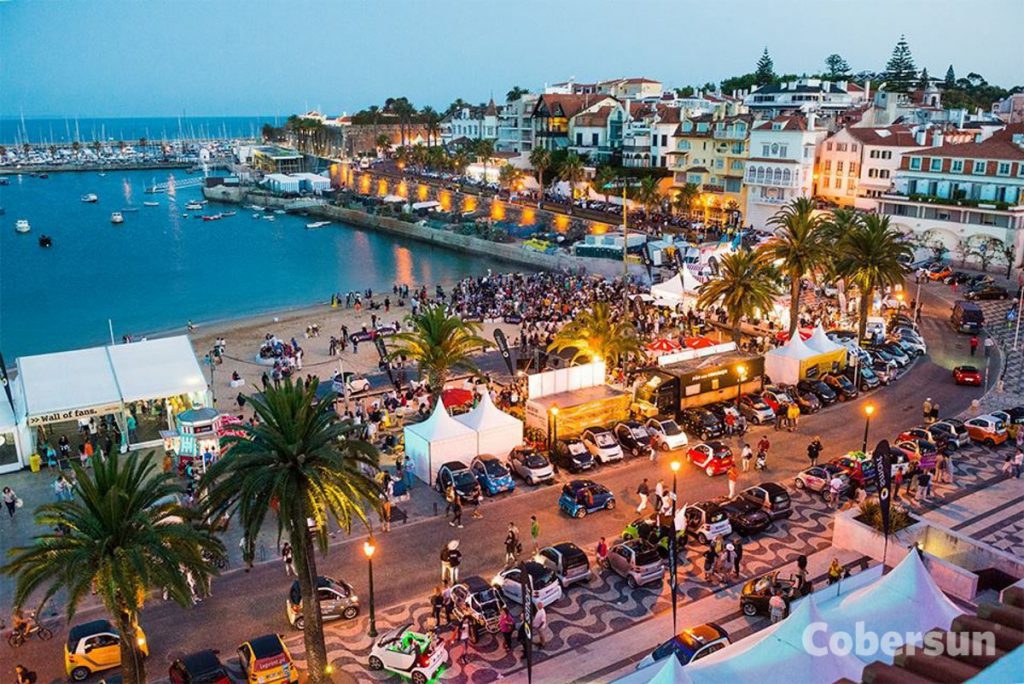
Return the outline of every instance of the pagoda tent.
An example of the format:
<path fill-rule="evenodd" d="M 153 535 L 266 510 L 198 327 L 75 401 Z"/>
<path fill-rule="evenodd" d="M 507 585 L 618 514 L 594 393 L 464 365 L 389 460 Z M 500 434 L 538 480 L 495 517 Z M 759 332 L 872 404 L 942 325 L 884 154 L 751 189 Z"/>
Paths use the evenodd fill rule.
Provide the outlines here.
<path fill-rule="evenodd" d="M 796 384 L 803 376 L 803 365 L 809 359 L 818 355 L 797 334 L 784 345 L 771 350 L 764 355 L 765 374 L 770 377 L 773 384 Z"/>
<path fill-rule="evenodd" d="M 831 372 L 840 368 L 845 367 L 847 358 L 847 349 L 829 339 L 820 323 L 819 323 L 805 343 L 821 357 L 814 362 L 818 365 L 820 372 Z"/>
<path fill-rule="evenodd" d="M 684 291 L 682 276 L 678 273 L 668 280 L 652 286 L 650 292 L 653 297 L 660 303 L 671 305 L 677 304 L 681 302 L 685 296 Z"/>
<path fill-rule="evenodd" d="M 687 268 L 680 270 L 683 292 L 696 297 L 701 283 L 695 276 L 691 270 Z"/>
<path fill-rule="evenodd" d="M 476 433 L 477 443 L 477 452 L 481 454 L 490 454 L 505 458 L 512 449 L 522 444 L 524 429 L 523 422 L 497 408 L 492 401 L 489 393 L 485 390 L 481 394 L 480 403 L 471 411 L 453 419 L 459 423 L 471 429 Z"/>
<path fill-rule="evenodd" d="M 446 461 L 459 461 L 468 465 L 477 454 L 477 436 L 475 431 L 452 418 L 447 412 L 442 401 L 437 401 L 433 412 L 427 419 L 419 423 L 408 425 L 404 428 L 405 452 L 412 460 L 412 471 L 421 480 L 431 485 L 438 468 Z"/>
<path fill-rule="evenodd" d="M 685 670 L 676 657 L 668 657 L 636 670 L 618 679 L 614 680 L 613 684 L 689 684 L 690 680 L 687 676 Z"/>

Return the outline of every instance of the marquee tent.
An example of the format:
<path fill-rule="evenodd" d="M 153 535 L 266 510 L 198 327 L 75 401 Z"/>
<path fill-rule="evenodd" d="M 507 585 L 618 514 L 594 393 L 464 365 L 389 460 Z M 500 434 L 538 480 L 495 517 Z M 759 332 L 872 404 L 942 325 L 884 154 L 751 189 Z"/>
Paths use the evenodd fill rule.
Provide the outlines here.
<path fill-rule="evenodd" d="M 424 482 L 433 485 L 433 478 L 441 464 L 448 461 L 459 461 L 468 465 L 477 454 L 477 435 L 475 431 L 452 418 L 447 412 L 442 401 L 437 401 L 433 413 L 424 421 L 404 427 L 405 445 L 405 452 L 412 460 L 413 473 Z"/>
<path fill-rule="evenodd" d="M 73 420 L 119 411 L 122 407 L 120 390 L 105 346 L 17 358 L 18 380 L 22 386 L 28 425 L 33 426 L 53 422 Z"/>
<path fill-rule="evenodd" d="M 454 418 L 454 420 L 475 431 L 477 438 L 477 452 L 491 454 L 504 458 L 513 448 L 522 444 L 524 428 L 522 421 L 503 412 L 494 405 L 488 392 L 484 391 L 478 404 L 472 411 Z"/>
<path fill-rule="evenodd" d="M 630 673 L 614 681 L 614 684 L 671 684 L 688 681 L 685 672 L 677 657 L 668 657 Z"/>
<path fill-rule="evenodd" d="M 688 298 L 696 298 L 700 283 L 689 269 L 685 268 L 668 280 L 651 287 L 651 295 L 657 300 L 671 304 L 679 303 Z"/>
<path fill-rule="evenodd" d="M 845 367 L 847 356 L 847 349 L 829 339 L 820 323 L 819 323 L 806 341 L 807 346 L 816 352 L 819 356 L 813 363 L 819 367 L 819 372 L 830 372 L 834 369 Z"/>
<path fill-rule="evenodd" d="M 110 362 L 123 401 L 155 400 L 180 395 L 190 395 L 207 392 L 207 384 L 187 336 L 176 336 L 108 347 Z"/>
<path fill-rule="evenodd" d="M 796 384 L 802 377 L 802 366 L 805 361 L 815 356 L 817 352 L 808 347 L 797 334 L 784 345 L 771 350 L 764 355 L 765 367 L 765 374 L 769 376 L 773 383 Z"/>

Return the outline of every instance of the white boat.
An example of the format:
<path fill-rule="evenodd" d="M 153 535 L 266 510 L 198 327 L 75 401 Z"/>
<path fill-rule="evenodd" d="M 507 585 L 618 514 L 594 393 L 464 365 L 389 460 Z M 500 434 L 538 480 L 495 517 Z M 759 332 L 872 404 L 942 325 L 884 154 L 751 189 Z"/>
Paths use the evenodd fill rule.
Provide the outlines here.
<path fill-rule="evenodd" d="M 259 220 L 261 217 L 261 215 L 259 214 L 254 213 L 252 216 L 253 219 Z"/>
<path fill-rule="evenodd" d="M 89 193 L 82 195 L 81 200 L 84 203 L 94 203 L 98 202 L 98 196 L 94 193 Z"/>
<path fill-rule="evenodd" d="M 272 215 L 264 215 L 262 218 L 265 220 L 271 221 L 275 221 L 276 217 Z"/>
<path fill-rule="evenodd" d="M 30 232 L 31 228 L 29 221 L 26 219 L 17 219 L 15 226 L 15 231 L 22 234 Z"/>
<path fill-rule="evenodd" d="M 143 205 L 149 207 L 155 207 L 159 206 L 159 202 L 151 201 L 145 201 L 144 200 Z"/>
<path fill-rule="evenodd" d="M 112 224 L 120 224 L 124 222 L 124 218 L 122 212 L 116 211 L 111 214 L 110 220 Z"/>
<path fill-rule="evenodd" d="M 255 211 L 263 211 L 266 207 L 260 205 L 252 204 L 249 208 Z"/>
<path fill-rule="evenodd" d="M 306 228 L 311 229 L 319 228 L 327 225 L 331 224 L 331 221 L 318 221 L 306 224 Z"/>
<path fill-rule="evenodd" d="M 203 203 L 196 201 L 189 201 L 185 206 L 185 210 L 202 210 L 204 207 Z"/>
<path fill-rule="evenodd" d="M 238 213 L 235 211 L 226 211 L 228 212 L 223 212 L 221 215 L 224 217 L 229 217 L 234 216 Z"/>
<path fill-rule="evenodd" d="M 286 213 L 286 211 L 282 209 L 275 209 L 273 213 L 278 215 L 282 215 Z"/>

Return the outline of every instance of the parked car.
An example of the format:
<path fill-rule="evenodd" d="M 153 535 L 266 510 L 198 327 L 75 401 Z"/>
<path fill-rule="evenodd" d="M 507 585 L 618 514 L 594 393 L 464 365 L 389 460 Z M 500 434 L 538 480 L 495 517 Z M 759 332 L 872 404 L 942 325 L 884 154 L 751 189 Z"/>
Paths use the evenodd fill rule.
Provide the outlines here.
<path fill-rule="evenodd" d="M 613 544 L 609 550 L 605 563 L 608 568 L 626 579 L 628 585 L 632 588 L 656 582 L 661 582 L 664 574 L 664 570 L 661 558 L 656 548 L 648 541 L 641 539 L 630 539 Z"/>
<path fill-rule="evenodd" d="M 739 404 L 739 408 L 742 415 L 751 423 L 756 425 L 772 423 L 775 418 L 775 413 L 770 405 L 761 398 L 760 394 L 745 394 L 740 397 Z"/>
<path fill-rule="evenodd" d="M 777 570 L 746 582 L 741 591 L 740 603 L 743 613 L 749 617 L 753 617 L 759 614 L 766 614 L 770 613 L 769 602 L 776 592 L 780 592 L 788 607 L 789 603 L 799 595 L 799 581 L 797 577 L 785 576 Z"/>
<path fill-rule="evenodd" d="M 932 264 L 927 270 L 927 277 L 933 281 L 941 281 L 953 274 L 953 270 L 948 264 Z"/>
<path fill-rule="evenodd" d="M 868 365 L 860 365 L 858 366 L 849 366 L 842 371 L 844 375 L 852 384 L 855 380 L 861 391 L 866 391 L 877 388 L 881 383 L 878 377 Z"/>
<path fill-rule="evenodd" d="M 726 515 L 734 532 L 744 536 L 750 536 L 761 532 L 771 527 L 772 519 L 759 505 L 739 496 L 731 498 L 727 497 L 720 497 L 713 500 Z"/>
<path fill-rule="evenodd" d="M 687 451 L 687 459 L 695 466 L 702 469 L 709 477 L 725 473 L 733 464 L 733 455 L 729 447 L 722 442 L 714 441 L 695 445 Z"/>
<path fill-rule="evenodd" d="M 621 535 L 621 539 L 643 539 L 649 542 L 657 548 L 660 555 L 664 558 L 668 558 L 671 551 L 670 547 L 672 534 L 671 518 L 663 518 L 647 517 L 635 520 L 626 526 Z M 686 538 L 686 529 L 677 529 L 676 534 L 676 550 L 677 556 L 685 554 Z"/>
<path fill-rule="evenodd" d="M 531 560 L 504 570 L 497 575 L 492 583 L 508 601 L 521 605 L 523 601 L 522 586 L 523 581 L 522 568 L 526 571 L 525 579 L 532 597 L 533 603 L 542 602 L 546 607 L 561 599 L 563 595 L 561 584 L 557 575 L 554 571 L 540 563 Z"/>
<path fill-rule="evenodd" d="M 514 490 L 515 483 L 508 468 L 498 457 L 488 454 L 482 454 L 473 459 L 470 468 L 485 494 L 489 496 L 494 496 L 500 493 Z"/>
<path fill-rule="evenodd" d="M 650 457 L 653 451 L 650 434 L 640 422 L 630 420 L 616 424 L 614 428 L 614 434 L 624 452 L 629 454 L 633 457 Z"/>
<path fill-rule="evenodd" d="M 360 606 L 359 599 L 352 586 L 345 582 L 326 576 L 317 576 L 317 600 L 323 620 L 327 621 L 342 618 L 348 620 L 355 618 L 359 614 Z M 291 586 L 286 603 L 286 616 L 291 626 L 299 630 L 304 629 L 304 619 L 301 592 L 298 580 L 294 580 Z"/>
<path fill-rule="evenodd" d="M 602 464 L 623 459 L 622 449 L 611 431 L 602 427 L 592 427 L 584 430 L 581 436 L 582 441 L 591 454 Z"/>
<path fill-rule="evenodd" d="M 799 381 L 797 385 L 799 390 L 809 392 L 815 395 L 824 407 L 830 405 L 837 401 L 837 396 L 835 392 L 820 380 L 813 380 L 805 379 Z"/>
<path fill-rule="evenodd" d="M 949 439 L 948 434 L 940 429 L 934 429 L 932 425 L 926 425 L 909 429 L 904 431 L 897 437 L 897 441 L 916 439 L 927 441 L 933 443 L 938 451 L 945 453 L 956 446 Z"/>
<path fill-rule="evenodd" d="M 773 482 L 764 482 L 747 488 L 741 491 L 739 496 L 761 507 L 773 521 L 782 518 L 788 518 L 792 516 L 791 496 L 783 485 Z"/>
<path fill-rule="evenodd" d="M 823 376 L 822 381 L 834 391 L 840 401 L 846 401 L 854 399 L 859 396 L 859 392 L 850 380 L 845 375 L 839 374 L 827 374 Z"/>
<path fill-rule="evenodd" d="M 687 504 L 684 509 L 684 518 L 688 534 L 694 537 L 703 545 L 718 537 L 731 535 L 732 531 L 731 524 L 725 512 L 714 502 L 702 502 L 694 504 Z"/>
<path fill-rule="evenodd" d="M 443 495 L 446 491 L 448 486 L 452 485 L 461 502 L 465 504 L 477 501 L 481 493 L 481 487 L 473 473 L 464 463 L 457 461 L 445 462 L 439 469 L 435 482 L 436 489 Z"/>
<path fill-rule="evenodd" d="M 237 649 L 238 657 L 246 681 L 250 684 L 273 684 L 286 682 L 293 684 L 299 683 L 299 672 L 291 655 L 279 634 L 267 634 L 242 643 Z"/>
<path fill-rule="evenodd" d="M 845 485 L 839 495 L 848 495 L 852 488 L 852 480 L 839 465 L 831 464 L 826 464 L 811 467 L 799 472 L 795 478 L 795 485 L 797 489 L 806 489 L 820 494 L 824 497 L 828 494 L 831 481 L 837 474 Z"/>
<path fill-rule="evenodd" d="M 730 644 L 729 635 L 722 627 L 715 623 L 708 623 L 695 627 L 686 629 L 657 647 L 637 664 L 636 668 L 640 669 L 674 655 L 683 666 L 716 652 Z"/>
<path fill-rule="evenodd" d="M 861 452 L 851 452 L 845 455 L 834 458 L 830 461 L 831 464 L 839 466 L 857 486 L 868 491 L 873 491 L 877 489 L 876 470 L 873 459 L 868 455 Z"/>
<path fill-rule="evenodd" d="M 553 482 L 555 478 L 553 466 L 544 455 L 529 447 L 515 447 L 509 455 L 509 466 L 512 471 L 532 486 L 543 482 Z"/>
<path fill-rule="evenodd" d="M 647 420 L 645 424 L 652 437 L 652 441 L 660 450 L 673 450 L 682 448 L 687 446 L 688 442 L 687 436 L 674 419 L 667 417 L 652 417 Z"/>
<path fill-rule="evenodd" d="M 983 284 L 965 291 L 963 295 L 965 299 L 972 301 L 995 300 L 1003 300 L 1008 299 L 1009 293 L 1005 287 L 987 284 Z"/>
<path fill-rule="evenodd" d="M 927 347 L 923 339 L 916 335 L 908 334 L 901 334 L 893 342 L 899 345 L 907 355 L 914 357 L 920 357 L 927 353 Z"/>
<path fill-rule="evenodd" d="M 1003 421 L 990 414 L 986 414 L 967 420 L 964 424 L 972 440 L 990 447 L 998 446 L 1008 439 L 1008 432 Z"/>
<path fill-rule="evenodd" d="M 575 518 L 581 518 L 589 513 L 601 510 L 612 510 L 615 506 L 615 497 L 605 486 L 589 480 L 572 480 L 563 486 L 561 494 L 558 501 L 560 509 Z"/>
<path fill-rule="evenodd" d="M 895 362 L 900 369 L 904 368 L 910 365 L 912 358 L 898 344 L 891 342 L 886 342 L 881 344 L 869 347 L 870 350 L 874 351 Z"/>
<path fill-rule="evenodd" d="M 1024 425 L 1024 405 L 1003 410 L 992 411 L 990 415 L 994 416 L 1003 421 L 1010 439 L 1016 439 L 1018 430 Z"/>
<path fill-rule="evenodd" d="M 690 408 L 680 411 L 677 417 L 677 422 L 688 434 L 696 436 L 703 440 L 716 438 L 724 435 L 724 423 L 707 408 Z"/>
<path fill-rule="evenodd" d="M 95 673 L 121 666 L 120 634 L 110 621 L 105 619 L 98 619 L 71 627 L 64 645 L 64 660 L 66 673 L 72 681 L 84 681 Z M 143 654 L 148 656 L 149 650 L 145 634 L 139 626 L 138 631 L 138 645 Z"/>
<path fill-rule="evenodd" d="M 938 433 L 944 435 L 949 443 L 957 448 L 964 446 L 970 443 L 970 437 L 966 427 L 962 421 L 958 419 L 950 419 L 946 418 L 935 422 L 928 426 L 932 434 Z"/>
<path fill-rule="evenodd" d="M 969 365 L 959 365 L 954 368 L 952 373 L 955 384 L 960 385 L 981 386 L 982 382 L 982 375 L 977 367 Z"/>
<path fill-rule="evenodd" d="M 215 650 L 206 649 L 176 658 L 169 667 L 169 679 L 172 684 L 231 684 L 231 680 L 223 664 L 222 664 Z"/>
<path fill-rule="evenodd" d="M 592 577 L 588 555 L 572 542 L 564 541 L 541 549 L 533 559 L 555 573 L 564 590 L 574 584 L 587 581 Z"/>
<path fill-rule="evenodd" d="M 916 468 L 930 470 L 933 468 L 937 460 L 939 451 L 936 445 L 932 442 L 922 439 L 915 439 L 901 440 L 897 439 L 894 446 L 903 450 L 914 464 Z"/>
<path fill-rule="evenodd" d="M 976 333 L 980 331 L 985 324 L 984 312 L 977 303 L 965 300 L 957 300 L 954 305 L 950 318 L 952 327 L 957 331 L 963 333 Z"/>
<path fill-rule="evenodd" d="M 409 679 L 414 684 L 424 684 L 433 680 L 438 671 L 448 661 L 448 654 L 443 641 L 435 632 L 421 633 L 411 631 L 412 623 L 408 623 L 383 632 L 373 644 L 368 660 L 369 669 L 375 671 L 387 670 Z"/>
<path fill-rule="evenodd" d="M 774 412 L 778 413 L 780 407 L 795 402 L 794 398 L 782 387 L 773 385 L 769 385 L 763 389 L 760 395 L 763 401 L 769 405 Z"/>
<path fill-rule="evenodd" d="M 555 442 L 553 457 L 558 466 L 566 469 L 573 473 L 577 473 L 592 469 L 595 465 L 595 459 L 583 442 L 578 439 L 566 439 Z"/>
<path fill-rule="evenodd" d="M 472 641 L 477 641 L 481 633 L 497 633 L 501 609 L 506 606 L 500 592 L 479 576 L 474 575 L 466 578 L 451 588 L 452 614 L 457 622 L 468 617 L 472 626 L 470 636 Z"/>
<path fill-rule="evenodd" d="M 805 389 L 801 389 L 795 385 L 784 385 L 783 387 L 787 393 L 797 404 L 802 414 L 806 415 L 818 412 L 822 406 L 821 400 L 812 391 Z"/>

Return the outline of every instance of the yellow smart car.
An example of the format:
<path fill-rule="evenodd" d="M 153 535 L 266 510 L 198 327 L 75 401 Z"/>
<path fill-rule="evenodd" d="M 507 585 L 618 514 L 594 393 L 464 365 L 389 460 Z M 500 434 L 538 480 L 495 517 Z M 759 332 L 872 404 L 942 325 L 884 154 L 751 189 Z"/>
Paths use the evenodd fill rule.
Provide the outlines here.
<path fill-rule="evenodd" d="M 120 642 L 121 638 L 115 627 L 107 620 L 96 620 L 71 627 L 64 649 L 66 674 L 74 681 L 83 681 L 96 672 L 119 667 L 121 663 Z M 138 644 L 144 656 L 149 656 L 148 644 L 142 628 L 138 627 Z"/>
<path fill-rule="evenodd" d="M 290 654 L 280 636 L 276 634 L 269 634 L 246 641 L 238 647 L 238 656 L 246 678 L 245 681 L 254 684 L 296 683 L 300 681 L 299 672 Z"/>

